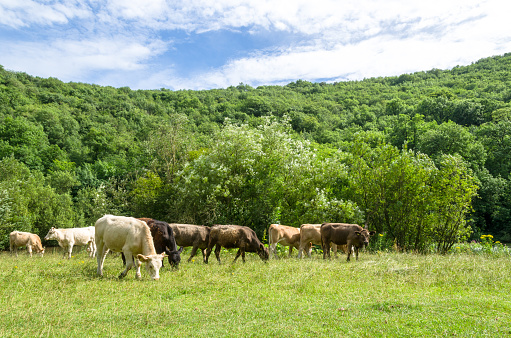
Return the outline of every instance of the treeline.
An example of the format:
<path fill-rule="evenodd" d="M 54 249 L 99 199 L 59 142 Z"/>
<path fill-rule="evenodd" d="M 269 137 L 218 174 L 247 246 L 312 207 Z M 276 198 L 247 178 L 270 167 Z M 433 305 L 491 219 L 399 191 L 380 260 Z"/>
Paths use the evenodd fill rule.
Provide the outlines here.
<path fill-rule="evenodd" d="M 45 235 L 49 227 L 87 227 L 105 213 L 155 218 L 171 222 L 185 222 L 202 224 L 235 223 L 253 227 L 261 237 L 271 222 L 292 225 L 332 221 L 366 223 L 370 228 L 387 235 L 403 250 L 429 251 L 433 247 L 444 253 L 457 241 L 490 233 L 500 241 L 511 241 L 511 102 L 511 54 L 481 60 L 469 66 L 388 77 L 330 84 L 297 81 L 284 86 L 264 86 L 255 88 L 242 84 L 224 89 L 196 91 L 134 90 L 77 83 L 64 83 L 54 78 L 46 79 L 0 69 L 0 247 L 8 247 L 7 234 L 14 229 Z"/>

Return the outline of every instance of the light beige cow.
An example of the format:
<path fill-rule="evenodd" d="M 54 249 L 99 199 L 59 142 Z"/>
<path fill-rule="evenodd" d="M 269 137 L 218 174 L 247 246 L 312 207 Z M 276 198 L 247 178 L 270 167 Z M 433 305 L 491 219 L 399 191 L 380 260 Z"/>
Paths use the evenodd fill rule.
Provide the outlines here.
<path fill-rule="evenodd" d="M 313 244 L 317 245 L 322 246 L 320 229 L 322 224 L 302 224 L 300 227 L 300 241 L 298 258 L 301 258 L 303 255 L 303 251 L 306 250 L 308 257 L 311 257 L 312 245 Z M 337 257 L 337 245 L 332 243 L 331 247 L 334 252 L 335 257 Z"/>
<path fill-rule="evenodd" d="M 270 257 L 271 255 L 272 251 L 276 259 L 278 257 L 276 251 L 276 245 L 278 244 L 289 247 L 289 258 L 292 254 L 293 247 L 299 250 L 300 242 L 300 228 L 277 224 L 271 224 L 268 231 L 268 236 L 270 251 Z"/>
<path fill-rule="evenodd" d="M 19 247 L 25 246 L 30 257 L 32 257 L 32 249 L 42 257 L 45 250 L 42 246 L 40 238 L 37 234 L 33 234 L 28 232 L 12 231 L 9 236 L 10 244 L 10 249 L 12 255 L 13 251 L 17 258 L 18 254 L 17 251 Z"/>
<path fill-rule="evenodd" d="M 109 250 L 117 252 L 123 252 L 126 260 L 126 268 L 118 277 L 123 278 L 132 267 L 135 266 L 137 279 L 141 278 L 140 268 L 143 261 L 145 263 L 146 269 L 153 280 L 159 280 L 159 271 L 162 266 L 162 260 L 167 255 L 156 253 L 150 229 L 145 222 L 131 217 L 105 215 L 96 221 L 95 226 L 95 238 L 97 249 L 98 275 L 102 276 L 105 257 Z"/>
<path fill-rule="evenodd" d="M 65 228 L 59 229 L 52 227 L 44 238 L 46 240 L 56 240 L 61 248 L 63 248 L 63 257 L 70 259 L 72 254 L 73 246 L 87 246 L 88 248 L 89 256 L 92 257 L 95 255 L 95 247 L 94 243 L 95 241 L 94 236 L 95 232 L 95 228 L 91 226 L 92 227 L 76 228 Z"/>

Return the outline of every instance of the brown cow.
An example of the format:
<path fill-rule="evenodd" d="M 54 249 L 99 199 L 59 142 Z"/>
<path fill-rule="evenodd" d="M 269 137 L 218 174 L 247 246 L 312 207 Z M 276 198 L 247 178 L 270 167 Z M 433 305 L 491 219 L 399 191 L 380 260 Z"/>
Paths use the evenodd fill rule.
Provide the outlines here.
<path fill-rule="evenodd" d="M 322 245 L 321 242 L 321 237 L 320 230 L 321 224 L 302 224 L 300 227 L 300 241 L 298 258 L 301 258 L 305 249 L 309 258 L 311 257 L 312 244 L 318 245 Z M 332 247 L 335 257 L 337 254 L 337 245 L 333 244 Z"/>
<path fill-rule="evenodd" d="M 26 246 L 28 254 L 32 257 L 32 249 L 42 257 L 45 250 L 42 246 L 40 238 L 37 234 L 33 234 L 28 232 L 12 231 L 9 236 L 10 244 L 10 248 L 11 254 L 14 252 L 17 258 L 18 254 L 17 251 L 19 247 Z"/>
<path fill-rule="evenodd" d="M 354 248 L 357 261 L 359 249 L 365 247 L 369 244 L 369 238 L 375 234 L 374 230 L 370 232 L 369 231 L 356 224 L 336 223 L 323 223 L 320 228 L 323 253 L 323 258 L 326 259 L 326 257 L 330 258 L 330 242 L 339 245 L 347 244 L 347 261 L 350 261 L 350 256 Z"/>
<path fill-rule="evenodd" d="M 239 248 L 239 249 L 233 262 L 234 263 L 241 254 L 243 262 L 245 262 L 245 252 L 256 252 L 263 261 L 267 261 L 269 257 L 268 251 L 257 237 L 255 231 L 246 226 L 232 225 L 213 225 L 211 229 L 208 247 L 206 251 L 206 259 L 205 263 L 208 263 L 208 259 L 214 245 L 216 245 L 215 254 L 218 261 L 220 264 L 220 253 L 221 247 L 228 248 Z"/>
<path fill-rule="evenodd" d="M 136 218 L 142 221 L 146 222 L 151 232 L 156 253 L 159 254 L 164 253 L 168 255 L 168 259 L 170 266 L 174 268 L 178 268 L 181 259 L 180 255 L 183 249 L 178 250 L 177 247 L 175 238 L 172 227 L 168 223 L 150 218 Z M 125 258 L 123 255 L 123 262 L 125 262 Z M 163 262 L 162 265 L 163 268 Z"/>
<path fill-rule="evenodd" d="M 300 229 L 298 228 L 277 224 L 271 224 L 269 228 L 268 233 L 270 255 L 272 252 L 277 259 L 276 246 L 278 244 L 289 247 L 289 257 L 291 256 L 293 248 L 299 249 L 300 241 Z"/>
<path fill-rule="evenodd" d="M 168 225 L 173 229 L 175 240 L 178 246 L 185 247 L 192 246 L 192 251 L 188 261 L 189 263 L 195 255 L 198 249 L 202 249 L 201 250 L 203 257 L 203 262 L 206 263 L 206 250 L 208 246 L 209 240 L 210 231 L 210 227 L 201 225 L 181 224 L 172 223 Z"/>

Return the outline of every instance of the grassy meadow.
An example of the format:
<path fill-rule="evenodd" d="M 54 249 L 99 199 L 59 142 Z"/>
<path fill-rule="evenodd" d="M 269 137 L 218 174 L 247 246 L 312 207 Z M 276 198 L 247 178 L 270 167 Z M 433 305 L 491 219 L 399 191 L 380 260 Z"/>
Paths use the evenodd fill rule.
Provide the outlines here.
<path fill-rule="evenodd" d="M 105 262 L 104 278 L 96 276 L 97 263 L 82 251 L 65 261 L 59 253 L 47 253 L 43 258 L 36 256 L 30 258 L 23 252 L 17 258 L 6 252 L 0 253 L 0 312 L 1 318 L 0 337 L 82 337 L 86 336 L 131 337 L 179 336 L 206 337 L 253 337 L 276 336 L 362 337 L 459 336 L 511 336 L 511 256 L 456 254 L 443 256 L 388 253 L 372 254 L 362 252 L 358 261 L 345 262 L 345 256 L 325 262 L 318 254 L 309 259 L 284 258 L 263 263 L 257 255 L 247 254 L 247 262 L 232 263 L 234 252 L 221 251 L 223 261 L 220 266 L 212 254 L 209 265 L 203 265 L 201 254 L 188 264 L 189 250 L 185 251 L 180 269 L 174 272 L 167 267 L 162 268 L 160 281 L 152 281 L 142 266 L 142 280 L 136 280 L 133 270 L 122 281 L 116 278 L 122 270 L 121 257 L 108 256 Z"/>

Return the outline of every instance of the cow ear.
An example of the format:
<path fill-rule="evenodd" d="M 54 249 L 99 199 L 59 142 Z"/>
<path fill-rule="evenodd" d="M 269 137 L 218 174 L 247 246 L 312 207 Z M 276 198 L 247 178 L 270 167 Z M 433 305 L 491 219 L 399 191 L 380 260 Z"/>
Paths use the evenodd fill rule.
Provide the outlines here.
<path fill-rule="evenodd" d="M 368 233 L 370 234 L 368 235 L 372 236 L 376 234 L 376 232 L 374 231 L 372 231 Z"/>
<path fill-rule="evenodd" d="M 137 257 L 140 261 L 145 262 L 149 261 L 148 260 L 148 257 L 141 254 L 138 254 Z"/>
<path fill-rule="evenodd" d="M 355 233 L 358 237 L 359 236 L 361 235 L 361 231 L 355 231 Z"/>
<path fill-rule="evenodd" d="M 180 250 L 179 248 L 178 253 L 181 253 L 184 249 L 184 247 L 180 247 Z"/>
<path fill-rule="evenodd" d="M 261 243 L 259 247 L 262 251 L 263 250 L 265 249 L 264 244 Z"/>

